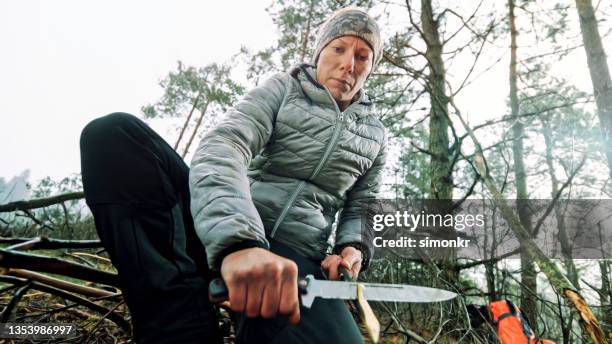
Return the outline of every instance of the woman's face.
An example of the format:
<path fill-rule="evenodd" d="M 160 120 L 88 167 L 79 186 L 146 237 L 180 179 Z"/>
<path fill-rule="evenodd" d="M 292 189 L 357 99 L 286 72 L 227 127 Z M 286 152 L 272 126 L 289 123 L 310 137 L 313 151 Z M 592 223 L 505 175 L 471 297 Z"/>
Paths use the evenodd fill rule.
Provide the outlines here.
<path fill-rule="evenodd" d="M 371 70 L 373 61 L 373 52 L 367 43 L 360 38 L 353 36 L 341 36 L 328 44 L 320 53 L 317 63 L 317 81 L 321 84 L 327 87 L 338 104 L 342 111 L 350 104 L 353 97 L 363 86 Z"/>

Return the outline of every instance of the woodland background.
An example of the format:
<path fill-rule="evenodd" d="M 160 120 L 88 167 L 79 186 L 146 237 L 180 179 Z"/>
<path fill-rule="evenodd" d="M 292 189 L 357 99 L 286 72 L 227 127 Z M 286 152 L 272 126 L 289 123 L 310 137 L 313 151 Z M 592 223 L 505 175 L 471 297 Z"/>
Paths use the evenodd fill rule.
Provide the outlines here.
<path fill-rule="evenodd" d="M 536 333 L 560 343 L 602 343 L 612 340 L 612 296 L 610 256 L 603 249 L 601 259 L 573 259 L 572 240 L 565 230 L 561 200 L 607 200 L 612 198 L 612 84 L 604 44 L 612 28 L 609 22 L 612 4 L 606 1 L 577 0 L 553 1 L 382 1 L 286 0 L 274 2 L 267 10 L 279 30 L 276 44 L 258 52 L 244 48 L 230 61 L 199 66 L 180 63 L 159 83 L 164 95 L 142 106 L 142 118 L 154 125 L 164 122 L 172 128 L 170 143 L 188 162 L 200 136 L 213 126 L 244 93 L 275 72 L 284 71 L 299 61 L 309 62 L 317 28 L 333 10 L 351 4 L 367 8 L 377 16 L 385 38 L 384 58 L 367 83 L 367 90 L 390 133 L 390 159 L 385 174 L 384 196 L 393 199 L 437 199 L 441 212 L 449 212 L 466 199 L 487 200 L 506 222 L 482 244 L 482 260 L 464 259 L 454 251 L 443 260 L 380 257 L 360 278 L 370 281 L 419 284 L 455 290 L 462 295 L 456 301 L 428 306 L 372 303 L 382 325 L 384 343 L 494 343 L 492 326 L 473 327 L 469 319 L 468 304 L 485 305 L 496 299 L 509 299 L 522 307 Z M 79 174 L 56 180 L 47 177 L 35 185 L 0 180 L 0 234 L 3 247 L 0 251 L 0 302 L 3 307 L 0 322 L 76 322 L 83 328 L 77 341 L 108 342 L 129 340 L 129 315 L 118 293 L 115 271 L 98 243 L 92 219 L 83 200 Z M 554 240 L 561 259 L 550 259 L 535 242 L 540 219 L 524 200 L 547 199 L 547 216 L 555 222 Z M 587 65 L 568 65 L 589 76 L 592 87 L 583 90 L 562 76 L 557 66 L 568 66 L 567 57 L 577 50 L 587 55 Z M 509 88 L 507 102 L 504 107 L 479 108 L 477 103 L 487 104 L 487 90 Z M 510 231 L 521 240 L 513 256 L 496 254 L 504 231 Z M 29 191 L 30 199 L 20 201 L 9 198 L 21 188 Z M 603 245 L 611 239 L 605 235 L 599 237 Z"/>

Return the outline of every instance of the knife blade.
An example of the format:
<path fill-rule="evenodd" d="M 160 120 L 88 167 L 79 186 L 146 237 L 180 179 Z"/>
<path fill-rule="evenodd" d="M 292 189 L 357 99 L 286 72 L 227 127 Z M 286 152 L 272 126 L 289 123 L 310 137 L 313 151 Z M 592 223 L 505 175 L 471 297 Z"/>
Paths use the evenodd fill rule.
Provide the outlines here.
<path fill-rule="evenodd" d="M 363 297 L 369 301 L 382 301 L 424 303 L 440 302 L 449 300 L 455 298 L 457 294 L 446 290 L 434 288 L 401 284 L 366 283 L 356 282 L 335 281 L 321 280 L 315 279 L 313 275 L 309 275 L 298 280 L 298 288 L 301 295 L 301 302 L 304 307 L 310 308 L 315 298 L 352 300 L 357 298 L 357 293 L 358 285 L 362 286 Z M 215 303 L 220 303 L 228 299 L 228 290 L 223 280 L 218 278 L 211 281 L 209 288 L 209 299 Z"/>
<path fill-rule="evenodd" d="M 458 294 L 445 290 L 434 288 L 401 284 L 366 283 L 356 282 L 347 282 L 323 280 L 316 280 L 313 275 L 309 275 L 297 282 L 301 293 L 302 303 L 305 307 L 309 308 L 317 297 L 327 299 L 343 299 L 348 300 L 357 298 L 357 291 L 358 285 L 363 285 L 363 297 L 369 301 L 386 301 L 399 302 L 422 303 L 440 302 L 449 300 L 455 298 Z"/>

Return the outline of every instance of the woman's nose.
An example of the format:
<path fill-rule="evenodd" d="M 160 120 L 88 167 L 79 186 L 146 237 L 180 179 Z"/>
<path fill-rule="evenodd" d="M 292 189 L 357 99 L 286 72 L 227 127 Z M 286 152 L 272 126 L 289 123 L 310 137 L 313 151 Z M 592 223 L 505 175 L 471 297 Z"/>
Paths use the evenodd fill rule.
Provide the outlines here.
<path fill-rule="evenodd" d="M 346 54 L 346 55 L 342 57 L 342 68 L 348 72 L 349 73 L 353 73 L 355 65 L 355 57 L 351 54 Z"/>

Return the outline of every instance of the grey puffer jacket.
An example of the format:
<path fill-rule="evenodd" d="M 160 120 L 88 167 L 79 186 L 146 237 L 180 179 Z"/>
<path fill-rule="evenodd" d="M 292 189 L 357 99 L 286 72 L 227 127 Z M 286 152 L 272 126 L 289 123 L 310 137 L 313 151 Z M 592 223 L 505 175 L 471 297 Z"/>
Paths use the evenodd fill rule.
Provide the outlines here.
<path fill-rule="evenodd" d="M 190 172 L 191 208 L 197 234 L 205 245 L 209 267 L 218 269 L 225 251 L 244 242 L 259 242 L 263 248 L 268 246 L 268 237 L 290 246 L 308 259 L 323 259 L 328 249 L 328 241 L 337 211 L 342 210 L 337 228 L 335 242 L 336 247 L 352 244 L 360 245 L 365 257 L 372 257 L 372 243 L 362 239 L 361 212 L 365 204 L 377 196 L 385 160 L 386 133 L 382 124 L 372 112 L 372 104 L 361 90 L 359 99 L 341 112 L 328 90 L 316 81 L 316 69 L 312 66 L 303 64 L 286 73 L 277 74 L 250 92 L 228 112 L 223 122 L 203 137 L 193 158 Z"/>

